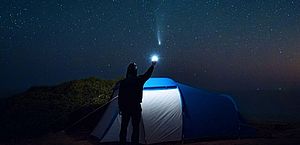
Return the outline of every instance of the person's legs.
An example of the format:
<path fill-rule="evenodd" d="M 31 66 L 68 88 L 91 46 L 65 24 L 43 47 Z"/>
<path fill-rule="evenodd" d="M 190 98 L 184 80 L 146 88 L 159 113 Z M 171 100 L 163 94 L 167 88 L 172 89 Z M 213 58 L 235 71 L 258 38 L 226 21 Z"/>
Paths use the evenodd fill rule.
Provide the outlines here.
<path fill-rule="evenodd" d="M 141 112 L 136 112 L 132 114 L 132 122 L 133 130 L 131 138 L 132 145 L 133 143 L 134 145 L 139 143 L 139 126 L 141 118 Z"/>
<path fill-rule="evenodd" d="M 121 117 L 121 128 L 119 136 L 119 140 L 121 145 L 125 145 L 126 143 L 127 129 L 130 117 L 129 113 L 122 112 Z"/>

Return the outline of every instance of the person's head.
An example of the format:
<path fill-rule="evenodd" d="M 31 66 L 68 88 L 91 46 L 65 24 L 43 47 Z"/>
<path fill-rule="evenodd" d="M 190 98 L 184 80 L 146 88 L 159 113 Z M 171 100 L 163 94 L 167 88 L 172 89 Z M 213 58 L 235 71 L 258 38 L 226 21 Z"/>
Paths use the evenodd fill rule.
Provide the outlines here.
<path fill-rule="evenodd" d="M 127 70 L 126 77 L 131 77 L 129 76 L 136 77 L 137 75 L 137 67 L 136 63 L 130 63 L 128 66 Z"/>

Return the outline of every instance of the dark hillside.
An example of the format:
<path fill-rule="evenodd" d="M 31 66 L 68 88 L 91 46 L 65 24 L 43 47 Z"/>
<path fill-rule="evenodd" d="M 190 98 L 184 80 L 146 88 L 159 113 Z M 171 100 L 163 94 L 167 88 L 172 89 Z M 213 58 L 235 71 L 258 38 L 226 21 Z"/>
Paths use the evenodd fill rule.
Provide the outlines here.
<path fill-rule="evenodd" d="M 32 87 L 28 90 L 22 93 L 9 98 L 1 99 L 0 104 L 1 113 L 0 118 L 0 135 L 1 140 L 6 140 L 18 138 L 32 137 L 45 134 L 53 130 L 60 130 L 67 126 L 70 122 L 70 114 L 72 113 L 72 120 L 79 118 L 95 108 L 102 105 L 110 99 L 112 88 L 116 81 L 110 80 L 103 80 L 92 77 L 92 78 L 71 81 L 60 84 L 56 86 L 52 86 Z M 76 116 L 71 112 L 78 112 Z"/>

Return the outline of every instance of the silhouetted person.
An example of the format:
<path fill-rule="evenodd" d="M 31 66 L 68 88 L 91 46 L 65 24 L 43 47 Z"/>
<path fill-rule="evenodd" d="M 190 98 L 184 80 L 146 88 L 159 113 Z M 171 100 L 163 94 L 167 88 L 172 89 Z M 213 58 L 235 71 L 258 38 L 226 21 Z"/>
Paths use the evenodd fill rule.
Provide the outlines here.
<path fill-rule="evenodd" d="M 130 118 L 131 118 L 132 122 L 133 130 L 132 134 L 131 139 L 132 144 L 138 144 L 139 142 L 139 125 L 141 117 L 141 113 L 142 109 L 141 106 L 143 91 L 143 86 L 146 81 L 150 78 L 154 69 L 156 62 L 152 62 L 152 64 L 149 68 L 145 74 L 137 76 L 137 65 L 134 63 L 130 63 L 127 69 L 127 71 L 126 78 L 120 81 L 118 100 L 118 102 L 122 120 L 121 124 L 121 128 L 119 136 L 119 140 L 122 145 L 126 143 L 127 129 Z"/>

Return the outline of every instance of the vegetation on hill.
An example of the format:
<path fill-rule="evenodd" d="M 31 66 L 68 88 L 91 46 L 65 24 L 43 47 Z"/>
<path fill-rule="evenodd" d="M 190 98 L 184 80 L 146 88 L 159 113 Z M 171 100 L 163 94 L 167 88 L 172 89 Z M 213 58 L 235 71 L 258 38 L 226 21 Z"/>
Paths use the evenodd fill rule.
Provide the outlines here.
<path fill-rule="evenodd" d="M 68 125 L 69 115 L 73 112 L 85 106 L 93 107 L 95 108 L 102 105 L 108 101 L 112 92 L 112 88 L 117 81 L 111 80 L 103 80 L 92 77 L 86 79 L 76 80 L 67 82 L 54 86 L 33 87 L 23 93 L 7 98 L 0 100 L 0 107 L 1 111 L 0 120 L 0 139 L 7 139 L 23 137 L 31 137 L 44 134 L 54 129 L 62 129 Z"/>

